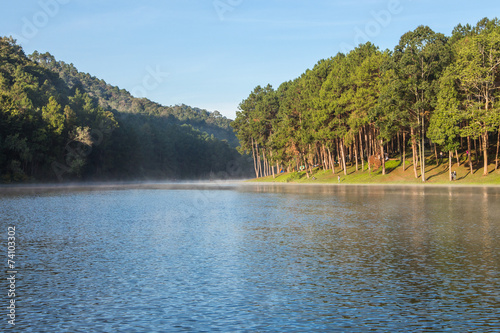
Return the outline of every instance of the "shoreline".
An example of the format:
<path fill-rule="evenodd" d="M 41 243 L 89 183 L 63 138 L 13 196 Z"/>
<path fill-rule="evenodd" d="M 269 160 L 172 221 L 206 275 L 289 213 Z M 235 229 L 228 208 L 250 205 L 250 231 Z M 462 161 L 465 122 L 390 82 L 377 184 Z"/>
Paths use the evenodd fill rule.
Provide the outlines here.
<path fill-rule="evenodd" d="M 381 170 L 359 170 L 353 165 L 347 166 L 346 175 L 340 170 L 334 173 L 329 169 L 314 168 L 308 180 L 305 172 L 292 172 L 276 174 L 272 176 L 248 179 L 214 179 L 192 180 L 158 179 L 133 180 L 125 181 L 116 180 L 100 181 L 48 182 L 9 183 L 0 185 L 0 195 L 7 193 L 35 193 L 47 191 L 109 190 L 132 189 L 206 189 L 216 187 L 263 185 L 284 185 L 370 186 L 397 187 L 460 187 L 464 188 L 479 187 L 490 187 L 495 188 L 500 187 L 500 169 L 494 170 L 495 164 L 490 164 L 488 175 L 484 176 L 480 168 L 476 167 L 472 175 L 463 162 L 460 166 L 454 163 L 452 170 L 458 172 L 458 179 L 450 182 L 448 176 L 449 170 L 447 164 L 436 164 L 428 163 L 426 169 L 426 182 L 422 182 L 420 178 L 416 178 L 411 168 L 411 163 L 407 162 L 404 169 L 398 159 L 390 159 L 386 164 L 386 175 L 382 175 Z M 337 180 L 340 175 L 340 182 Z"/>
<path fill-rule="evenodd" d="M 488 183 L 482 184 L 458 184 L 454 183 L 450 184 L 434 183 L 420 183 L 422 184 L 414 183 L 346 183 L 318 182 L 301 182 L 303 183 L 291 182 L 287 183 L 277 182 L 258 181 L 257 179 L 253 179 L 245 182 L 246 184 L 267 185 L 294 186 L 333 186 L 372 186 L 401 187 L 468 187 L 466 188 L 475 187 L 494 187 L 500 188 L 500 184 L 492 184 Z"/>
<path fill-rule="evenodd" d="M 483 186 L 496 187 L 500 186 L 500 169 L 496 169 L 494 164 L 489 165 L 487 175 L 483 175 L 483 170 L 476 165 L 472 173 L 468 167 L 463 163 L 458 165 L 454 163 L 451 170 L 457 173 L 457 180 L 449 181 L 449 166 L 446 164 L 440 164 L 430 160 L 425 171 L 425 183 L 421 179 L 421 170 L 417 168 L 417 173 L 415 174 L 411 164 L 407 160 L 404 169 L 401 161 L 397 159 L 390 159 L 386 164 L 386 174 L 382 176 L 382 171 L 380 168 L 372 171 L 367 170 L 366 165 L 364 169 L 358 168 L 354 165 L 348 165 L 345 173 L 337 168 L 335 174 L 332 169 L 325 170 L 321 168 L 314 168 L 309 174 L 310 178 L 307 178 L 306 171 L 294 171 L 281 173 L 252 179 L 247 182 L 252 183 L 310 184 L 355 185 L 400 186 L 438 186 L 455 187 L 459 186 L 468 187 L 474 186 L 479 187 Z"/>
<path fill-rule="evenodd" d="M 298 182 L 278 182 L 260 181 L 257 179 L 247 179 L 245 180 L 224 180 L 202 181 L 190 181 L 176 182 L 172 181 L 156 182 L 147 181 L 121 182 L 109 182 L 75 183 L 59 184 L 55 183 L 39 184 L 16 184 L 0 185 L 0 198 L 2 195 L 23 194 L 36 194 L 52 192 L 99 191 L 130 190 L 210 190 L 216 188 L 219 190 L 227 190 L 237 187 L 250 187 L 261 186 L 284 187 L 372 187 L 399 188 L 409 187 L 418 188 L 500 188 L 500 184 L 473 184 L 453 183 L 447 184 L 437 183 L 382 183 L 350 183 L 346 182 L 337 183 L 316 181 L 296 183 Z"/>
<path fill-rule="evenodd" d="M 204 189 L 219 186 L 233 186 L 247 180 L 217 180 L 211 181 L 207 180 L 197 181 L 164 181 L 141 181 L 119 182 L 110 181 L 108 182 L 92 182 L 52 183 L 41 183 L 19 184 L 0 184 L 0 196 L 4 194 L 28 193 L 30 192 L 35 193 L 57 191 L 57 192 L 72 191 L 97 191 L 116 190 L 139 189 L 184 189 L 188 188 L 197 189 Z"/>

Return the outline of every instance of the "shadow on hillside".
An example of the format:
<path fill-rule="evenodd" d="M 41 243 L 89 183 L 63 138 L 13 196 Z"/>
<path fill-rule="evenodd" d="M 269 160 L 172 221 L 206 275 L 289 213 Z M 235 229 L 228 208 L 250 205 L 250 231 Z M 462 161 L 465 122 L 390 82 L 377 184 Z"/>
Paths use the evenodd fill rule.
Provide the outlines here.
<path fill-rule="evenodd" d="M 361 168 L 357 171 L 354 169 L 351 170 L 353 171 L 349 171 L 348 169 L 347 174 L 347 175 L 351 175 L 354 174 L 361 172 L 363 172 Z M 344 171 L 342 170 L 338 170 L 340 171 L 335 173 L 337 174 L 338 173 L 342 175 L 344 175 Z M 366 169 L 365 171 L 367 171 Z"/>
<path fill-rule="evenodd" d="M 461 180 L 466 178 L 470 173 L 470 169 L 468 172 L 467 170 L 467 173 L 461 177 L 457 178 L 457 180 Z"/>
<path fill-rule="evenodd" d="M 408 169 L 412 168 L 413 164 L 407 161 L 405 164 L 405 168 L 403 170 L 405 173 Z"/>
<path fill-rule="evenodd" d="M 429 180 L 435 177 L 437 177 L 441 175 L 449 172 L 448 168 L 447 167 L 446 169 L 439 172 L 438 173 L 428 177 L 427 180 Z M 431 170 L 433 170 L 432 168 Z"/>
<path fill-rule="evenodd" d="M 400 161 L 399 160 L 398 164 L 392 167 L 387 167 L 386 165 L 386 174 L 389 174 L 396 169 L 402 165 L 402 162 Z"/>
<path fill-rule="evenodd" d="M 433 170 L 441 166 L 441 164 L 434 164 L 434 167 L 430 169 L 428 169 L 426 168 L 428 172 Z"/>

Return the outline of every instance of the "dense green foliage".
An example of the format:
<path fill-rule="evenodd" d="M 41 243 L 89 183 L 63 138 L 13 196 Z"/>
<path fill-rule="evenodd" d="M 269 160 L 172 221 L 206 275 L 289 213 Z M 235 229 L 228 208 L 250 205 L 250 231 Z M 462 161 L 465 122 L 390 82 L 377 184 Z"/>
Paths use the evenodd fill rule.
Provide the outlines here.
<path fill-rule="evenodd" d="M 229 121 L 217 112 L 212 113 L 182 105 L 168 108 L 146 100 L 133 98 L 128 92 L 108 85 L 103 81 L 79 72 L 72 66 L 56 61 L 49 54 L 41 55 L 36 53 L 30 58 L 25 55 L 21 47 L 11 38 L 0 38 L 0 176 L 2 182 L 41 180 L 84 180 L 166 178 L 205 178 L 228 170 L 229 163 L 232 177 L 242 176 L 237 166 L 244 167 L 245 163 L 240 154 L 225 141 L 214 136 L 221 133 L 222 139 L 231 138 Z M 212 129 L 210 134 L 201 129 Z"/>
<path fill-rule="evenodd" d="M 335 172 L 336 163 L 346 173 L 346 163 L 364 164 L 368 160 L 369 170 L 380 165 L 384 174 L 387 155 L 405 155 L 407 145 L 412 149 L 414 175 L 418 178 L 418 165 L 423 182 L 425 177 L 426 148 L 433 148 L 436 162 L 438 149 L 449 153 L 450 165 L 452 156 L 458 149 L 467 150 L 468 162 L 472 173 L 474 162 L 481 156 L 484 162 L 484 174 L 487 174 L 488 155 L 494 156 L 498 167 L 500 112 L 500 20 L 484 18 L 474 27 L 469 25 L 456 27 L 451 38 L 432 31 L 429 27 L 421 26 L 403 35 L 393 51 L 381 51 L 371 43 L 362 44 L 346 55 L 340 53 L 331 58 L 322 60 L 295 80 L 283 83 L 276 91 L 269 85 L 264 88 L 258 85 L 240 105 L 233 126 L 240 141 L 240 151 L 253 154 L 255 176 L 266 176 L 282 170 L 295 168 L 305 170 L 308 178 L 314 164 Z M 496 146 L 489 144 L 492 137 L 497 137 Z"/>
<path fill-rule="evenodd" d="M 196 129 L 209 134 L 213 134 L 216 138 L 227 140 L 230 145 L 235 147 L 239 143 L 230 126 L 231 120 L 226 118 L 217 111 L 209 112 L 206 110 L 188 106 L 183 104 L 174 106 L 164 106 L 145 98 L 135 98 L 126 90 L 108 84 L 103 80 L 97 78 L 89 74 L 80 72 L 75 68 L 73 64 L 68 64 L 62 61 L 57 61 L 51 54 L 47 53 L 41 54 L 35 51 L 29 58 L 43 67 L 59 74 L 60 78 L 72 89 L 78 88 L 83 91 L 87 92 L 89 96 L 95 98 L 103 109 L 117 111 L 123 113 L 137 113 L 147 115 L 164 117 L 168 118 L 171 123 L 192 125 Z"/>

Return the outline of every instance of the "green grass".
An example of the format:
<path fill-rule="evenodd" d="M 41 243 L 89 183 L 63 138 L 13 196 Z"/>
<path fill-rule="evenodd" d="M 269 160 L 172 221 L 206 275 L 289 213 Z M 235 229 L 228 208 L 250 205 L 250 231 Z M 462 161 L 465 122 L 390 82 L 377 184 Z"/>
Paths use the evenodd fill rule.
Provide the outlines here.
<path fill-rule="evenodd" d="M 338 184 L 338 175 L 341 176 L 340 184 L 422 184 L 420 169 L 418 168 L 418 178 L 415 177 L 411 160 L 406 160 L 404 171 L 402 165 L 399 159 L 392 159 L 386 162 L 386 175 L 382 175 L 382 169 L 380 168 L 371 172 L 367 171 L 367 165 L 365 162 L 365 170 L 361 172 L 361 163 L 357 172 L 354 166 L 348 166 L 346 175 L 336 166 L 335 174 L 330 170 L 323 170 L 319 168 L 315 168 L 310 178 L 308 179 L 305 172 L 293 172 L 280 174 L 273 178 L 272 176 L 249 180 L 249 182 L 297 183 L 333 183 Z M 447 160 L 442 164 L 437 164 L 433 158 L 429 158 L 426 162 L 426 184 L 467 185 L 500 185 L 500 169 L 495 171 L 495 164 L 488 165 L 488 176 L 483 176 L 483 168 L 482 161 L 474 165 L 474 173 L 470 175 L 470 170 L 466 164 L 462 162 L 459 167 L 456 162 L 452 166 L 452 171 L 457 171 L 457 181 L 449 182 L 449 173 Z"/>

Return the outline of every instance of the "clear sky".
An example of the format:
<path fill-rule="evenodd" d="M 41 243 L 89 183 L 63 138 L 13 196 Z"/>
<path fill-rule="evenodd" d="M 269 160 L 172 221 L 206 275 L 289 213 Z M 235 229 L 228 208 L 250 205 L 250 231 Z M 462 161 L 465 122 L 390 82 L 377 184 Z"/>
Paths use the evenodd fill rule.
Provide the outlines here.
<path fill-rule="evenodd" d="M 369 40 L 382 49 L 393 49 L 402 34 L 421 25 L 428 25 L 435 31 L 450 35 L 453 28 L 459 23 L 475 23 L 483 17 L 500 17 L 500 2 L 495 0 L 226 0 L 24 0 L 20 1 L 3 1 L 0 16 L 0 35 L 6 36 L 13 35 L 29 55 L 35 50 L 52 53 L 56 58 L 75 65 L 80 71 L 89 73 L 111 84 L 128 90 L 138 97 L 145 97 L 165 105 L 185 104 L 213 111 L 218 110 L 227 117 L 234 119 L 238 105 L 258 85 L 272 84 L 276 88 L 283 82 L 297 77 L 320 60 L 351 49 L 356 45 Z"/>

